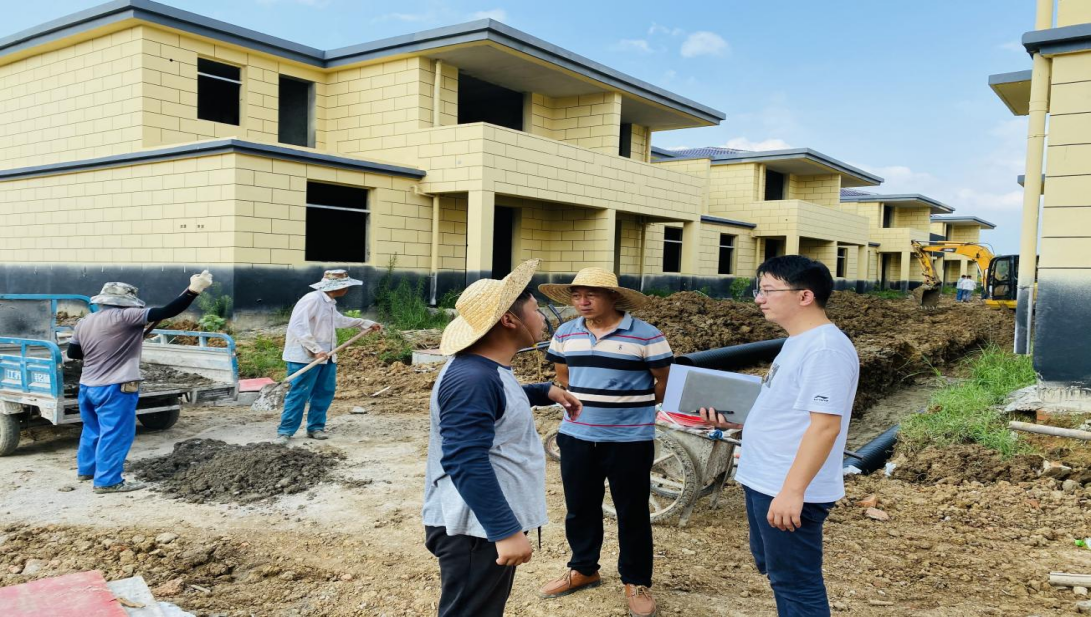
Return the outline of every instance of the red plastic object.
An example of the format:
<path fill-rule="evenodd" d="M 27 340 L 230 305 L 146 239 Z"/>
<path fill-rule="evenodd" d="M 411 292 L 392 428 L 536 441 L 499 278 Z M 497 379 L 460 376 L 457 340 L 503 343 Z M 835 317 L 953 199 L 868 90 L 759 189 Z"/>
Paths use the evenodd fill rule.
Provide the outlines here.
<path fill-rule="evenodd" d="M 100 571 L 89 571 L 57 577 L 42 579 L 19 585 L 0 588 L 0 614 L 7 617 L 127 617 L 126 610 L 116 601 Z"/>
<path fill-rule="evenodd" d="M 263 386 L 276 383 L 275 381 L 266 377 L 261 378 L 243 379 L 239 380 L 239 392 L 257 392 L 261 390 Z"/>
<path fill-rule="evenodd" d="M 676 412 L 660 411 L 658 414 L 658 418 L 668 423 L 673 423 L 687 427 L 704 427 L 712 429 L 709 425 L 702 421 L 700 417 Z"/>

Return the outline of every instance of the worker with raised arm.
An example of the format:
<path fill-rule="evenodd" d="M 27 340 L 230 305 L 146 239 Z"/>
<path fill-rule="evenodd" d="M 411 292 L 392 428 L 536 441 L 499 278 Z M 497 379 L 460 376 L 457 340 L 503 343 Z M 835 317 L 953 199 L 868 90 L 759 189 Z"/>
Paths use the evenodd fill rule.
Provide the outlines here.
<path fill-rule="evenodd" d="M 91 298 L 91 302 L 101 309 L 81 319 L 76 325 L 66 353 L 71 360 L 83 360 L 83 368 L 79 383 L 79 408 L 83 425 L 77 456 L 77 473 L 80 481 L 93 480 L 93 489 L 96 495 L 132 491 L 145 487 L 142 483 L 125 481 L 122 477 L 124 462 L 135 438 L 136 411 L 141 381 L 140 362 L 145 325 L 174 317 L 184 312 L 199 295 L 212 284 L 212 275 L 206 270 L 191 277 L 189 287 L 179 296 L 163 307 L 145 309 L 145 303 L 138 298 L 138 288 L 125 283 L 115 282 L 106 283 L 99 294 Z"/>
<path fill-rule="evenodd" d="M 322 363 L 293 380 L 286 398 L 275 442 L 285 446 L 301 425 L 305 406 L 310 405 L 307 415 L 307 437 L 323 441 L 328 438 L 325 431 L 327 411 L 334 398 L 336 386 L 337 356 L 329 354 L 337 344 L 336 329 L 341 328 L 358 328 L 377 332 L 382 327 L 373 321 L 345 316 L 338 311 L 336 299 L 348 293 L 350 287 L 362 285 L 362 281 L 350 277 L 345 269 L 326 270 L 322 280 L 309 286 L 315 290 L 302 297 L 294 306 L 287 328 L 283 359 L 287 364 L 287 373 L 291 375 L 318 359 Z"/>

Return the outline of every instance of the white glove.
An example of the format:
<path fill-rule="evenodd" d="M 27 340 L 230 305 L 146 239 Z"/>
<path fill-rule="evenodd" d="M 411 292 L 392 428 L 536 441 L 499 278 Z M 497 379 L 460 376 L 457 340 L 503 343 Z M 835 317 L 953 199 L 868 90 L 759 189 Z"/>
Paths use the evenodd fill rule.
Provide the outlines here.
<path fill-rule="evenodd" d="M 212 275 L 207 269 L 198 274 L 191 276 L 189 290 L 198 295 L 212 285 Z"/>

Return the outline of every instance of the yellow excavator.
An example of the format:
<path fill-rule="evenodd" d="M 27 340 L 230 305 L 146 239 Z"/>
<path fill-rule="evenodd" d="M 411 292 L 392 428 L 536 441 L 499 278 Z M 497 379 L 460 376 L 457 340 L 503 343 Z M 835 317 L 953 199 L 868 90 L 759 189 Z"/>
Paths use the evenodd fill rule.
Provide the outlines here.
<path fill-rule="evenodd" d="M 1014 310 L 1016 305 L 1017 279 L 1019 255 L 1005 255 L 995 256 L 989 248 L 982 244 L 945 241 L 927 242 L 911 241 L 914 252 L 921 266 L 924 279 L 920 301 L 923 307 L 934 307 L 938 302 L 941 292 L 942 280 L 936 271 L 932 261 L 932 254 L 954 254 L 966 256 L 974 262 L 979 269 L 984 290 L 983 295 L 986 305 L 992 308 L 1005 308 Z"/>

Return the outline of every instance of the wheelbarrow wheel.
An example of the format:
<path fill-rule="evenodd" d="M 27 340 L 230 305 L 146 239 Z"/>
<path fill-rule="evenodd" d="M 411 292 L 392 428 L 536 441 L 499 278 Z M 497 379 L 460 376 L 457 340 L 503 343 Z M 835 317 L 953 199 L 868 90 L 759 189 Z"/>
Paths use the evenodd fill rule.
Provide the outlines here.
<path fill-rule="evenodd" d="M 651 492 L 649 498 L 649 508 L 652 522 L 668 519 L 679 514 L 698 497 L 698 476 L 692 460 L 687 452 L 675 437 L 657 428 L 656 432 L 654 460 L 650 476 L 651 484 Z M 618 517 L 608 489 L 603 506 L 604 513 L 611 518 Z"/>
<path fill-rule="evenodd" d="M 559 435 L 559 431 L 555 429 L 546 435 L 543 439 L 543 445 L 546 456 L 555 461 L 560 461 L 561 455 L 557 441 L 557 436 Z"/>

